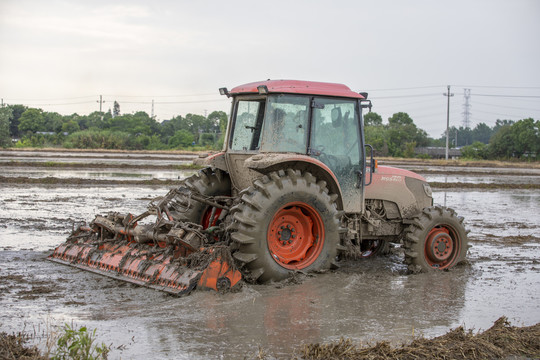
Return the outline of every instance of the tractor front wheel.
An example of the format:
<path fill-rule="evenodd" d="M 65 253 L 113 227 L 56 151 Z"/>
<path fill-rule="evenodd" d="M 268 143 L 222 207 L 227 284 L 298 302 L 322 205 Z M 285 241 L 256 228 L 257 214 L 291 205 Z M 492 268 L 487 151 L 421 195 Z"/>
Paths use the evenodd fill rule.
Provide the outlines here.
<path fill-rule="evenodd" d="M 405 231 L 404 243 L 405 249 L 405 261 L 410 271 L 414 272 L 425 271 L 450 269 L 465 259 L 468 248 L 468 244 L 467 233 L 463 225 L 463 218 L 457 216 L 454 210 L 446 207 L 438 206 L 425 208 L 418 216 L 414 218 L 412 223 Z"/>
<path fill-rule="evenodd" d="M 253 186 L 243 192 L 240 204 L 235 208 L 232 238 L 239 249 L 232 255 L 244 264 L 252 280 L 260 282 L 278 281 L 288 277 L 290 273 L 297 270 L 308 271 L 322 270 L 330 268 L 336 257 L 340 236 L 339 213 L 336 207 L 335 196 L 330 196 L 325 181 L 319 181 L 310 173 L 289 169 L 285 171 L 274 172 L 254 182 Z"/>

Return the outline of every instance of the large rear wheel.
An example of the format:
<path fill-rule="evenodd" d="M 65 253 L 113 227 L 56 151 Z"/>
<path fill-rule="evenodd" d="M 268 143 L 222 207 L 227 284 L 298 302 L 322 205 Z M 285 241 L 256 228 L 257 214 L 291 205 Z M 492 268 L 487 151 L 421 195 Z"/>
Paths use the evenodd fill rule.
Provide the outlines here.
<path fill-rule="evenodd" d="M 410 271 L 416 272 L 421 271 L 441 270 L 450 269 L 465 259 L 468 248 L 468 244 L 467 233 L 463 225 L 463 218 L 456 216 L 455 210 L 445 207 L 439 206 L 427 207 L 414 219 L 412 224 L 405 231 L 404 243 L 405 249 L 405 261 Z"/>
<path fill-rule="evenodd" d="M 238 249 L 232 256 L 244 264 L 252 280 L 263 282 L 283 280 L 294 270 L 312 271 L 330 268 L 335 259 L 340 238 L 339 214 L 335 202 L 336 196 L 329 196 L 325 181 L 318 181 L 312 174 L 289 169 L 285 171 L 274 172 L 254 182 L 254 185 L 243 192 L 240 203 L 235 207 L 232 238 Z"/>

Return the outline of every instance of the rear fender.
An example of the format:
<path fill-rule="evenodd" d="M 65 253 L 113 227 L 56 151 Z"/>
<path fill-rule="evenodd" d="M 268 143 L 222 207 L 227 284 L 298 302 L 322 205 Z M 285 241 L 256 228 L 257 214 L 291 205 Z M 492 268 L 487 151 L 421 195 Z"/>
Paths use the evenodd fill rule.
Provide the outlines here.
<path fill-rule="evenodd" d="M 225 152 L 220 152 L 213 154 L 203 154 L 199 155 L 199 158 L 194 159 L 193 163 L 196 165 L 207 167 L 217 168 L 224 171 L 228 172 L 225 160 Z"/>
<path fill-rule="evenodd" d="M 289 153 L 283 154 L 257 154 L 245 160 L 245 166 L 262 174 L 267 174 L 273 171 L 284 170 L 288 168 L 309 172 L 318 179 L 326 182 L 329 193 L 337 194 L 336 205 L 339 210 L 343 210 L 342 192 L 337 179 L 335 175 L 329 167 L 319 160 L 305 155 Z"/>

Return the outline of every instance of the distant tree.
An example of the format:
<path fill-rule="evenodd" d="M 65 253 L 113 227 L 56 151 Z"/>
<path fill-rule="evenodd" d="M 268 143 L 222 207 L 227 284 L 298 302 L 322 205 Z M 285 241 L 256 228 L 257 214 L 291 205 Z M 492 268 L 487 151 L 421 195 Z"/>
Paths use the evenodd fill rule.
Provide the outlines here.
<path fill-rule="evenodd" d="M 213 145 L 216 140 L 216 138 L 215 134 L 211 133 L 202 133 L 199 139 L 199 144 L 205 146 L 209 146 Z"/>
<path fill-rule="evenodd" d="M 30 108 L 23 113 L 20 118 L 18 127 L 20 134 L 31 133 L 35 133 L 39 131 L 48 131 L 45 117 L 41 109 Z"/>
<path fill-rule="evenodd" d="M 514 156 L 515 151 L 511 133 L 512 133 L 511 125 L 504 125 L 492 136 L 489 143 L 488 154 L 490 158 L 509 158 Z"/>
<path fill-rule="evenodd" d="M 532 118 L 519 120 L 519 121 L 511 125 L 511 137 L 514 144 L 515 155 L 519 158 L 529 158 L 532 156 L 536 156 L 540 148 L 540 137 L 537 120 L 536 124 Z"/>
<path fill-rule="evenodd" d="M 208 121 L 210 125 L 213 129 L 214 130 L 210 132 L 216 132 L 225 133 L 227 124 L 228 118 L 226 113 L 222 111 L 214 111 L 208 115 Z"/>
<path fill-rule="evenodd" d="M 106 125 L 105 121 L 106 121 L 110 118 L 107 113 L 103 117 L 102 121 L 102 115 L 99 111 L 95 111 L 85 116 L 81 116 L 77 119 L 79 126 L 81 130 L 90 129 L 105 129 Z"/>
<path fill-rule="evenodd" d="M 487 149 L 488 151 L 488 146 L 482 142 L 476 141 L 473 144 L 465 146 L 461 148 L 461 153 L 463 157 L 463 158 L 470 159 L 486 159 L 488 156 Z"/>
<path fill-rule="evenodd" d="M 366 143 L 372 145 L 377 155 L 382 156 L 388 156 L 388 146 L 386 137 L 387 133 L 387 129 L 382 126 L 365 126 L 365 139 Z"/>
<path fill-rule="evenodd" d="M 486 144 L 490 142 L 489 141 L 492 135 L 493 135 L 493 131 L 489 126 L 484 123 L 480 123 L 476 125 L 476 126 L 472 131 L 472 140 L 475 141 L 479 141 Z"/>
<path fill-rule="evenodd" d="M 413 124 L 413 121 L 407 113 L 401 112 L 399 112 L 394 114 L 388 119 L 389 125 L 390 126 L 404 126 Z"/>
<path fill-rule="evenodd" d="M 512 120 L 503 120 L 497 119 L 494 127 L 493 128 L 493 134 L 494 134 L 499 131 L 500 128 L 507 125 L 513 125 L 515 122 Z"/>
<path fill-rule="evenodd" d="M 205 117 L 201 115 L 193 114 L 190 113 L 186 115 L 184 120 L 188 130 L 194 135 L 195 141 L 198 141 L 200 133 L 210 132 L 211 126 Z"/>
<path fill-rule="evenodd" d="M 10 119 L 10 133 L 13 138 L 17 138 L 20 137 L 19 128 L 18 130 L 19 120 L 21 116 L 28 108 L 27 106 L 21 105 L 16 104 L 14 105 L 8 105 L 8 106 L 12 111 L 12 115 Z"/>
<path fill-rule="evenodd" d="M 69 134 L 71 134 L 80 130 L 79 124 L 74 120 L 70 120 L 68 121 L 63 123 L 62 128 L 62 132 L 66 132 Z"/>
<path fill-rule="evenodd" d="M 168 144 L 170 149 L 182 148 L 190 146 L 193 143 L 194 139 L 194 135 L 188 131 L 186 130 L 179 130 L 175 132 L 175 134 L 169 140 Z"/>
<path fill-rule="evenodd" d="M 134 114 L 126 114 L 109 118 L 105 123 L 106 128 L 113 131 L 117 131 L 126 132 L 135 135 L 146 135 L 150 136 L 158 132 L 159 126 L 155 120 L 149 117 L 148 113 L 140 111 Z"/>
<path fill-rule="evenodd" d="M 63 116 L 58 113 L 54 112 L 43 112 L 43 114 L 45 121 L 45 130 L 43 131 L 51 132 L 60 133 L 62 128 L 63 122 Z"/>
<path fill-rule="evenodd" d="M 412 119 L 407 113 L 400 112 L 395 114 L 387 120 L 389 121 L 388 128 L 386 139 L 387 138 L 389 153 L 390 156 L 412 156 L 410 149 L 419 146 L 426 146 L 429 142 L 427 134 L 424 130 L 417 128 Z"/>
<path fill-rule="evenodd" d="M 120 106 L 118 102 L 116 101 L 114 101 L 113 110 L 113 117 L 119 116 L 120 114 Z"/>
<path fill-rule="evenodd" d="M 458 130 L 457 135 L 457 142 L 456 146 L 459 147 L 470 145 L 473 143 L 472 131 L 469 127 L 465 128 L 461 126 Z"/>
<path fill-rule="evenodd" d="M 375 112 L 368 112 L 368 113 L 364 115 L 364 125 L 367 126 L 382 126 L 382 121 L 383 121 L 381 116 Z"/>
<path fill-rule="evenodd" d="M 10 120 L 14 111 L 8 107 L 1 107 L 0 110 L 0 147 L 6 147 L 11 146 L 10 124 Z"/>

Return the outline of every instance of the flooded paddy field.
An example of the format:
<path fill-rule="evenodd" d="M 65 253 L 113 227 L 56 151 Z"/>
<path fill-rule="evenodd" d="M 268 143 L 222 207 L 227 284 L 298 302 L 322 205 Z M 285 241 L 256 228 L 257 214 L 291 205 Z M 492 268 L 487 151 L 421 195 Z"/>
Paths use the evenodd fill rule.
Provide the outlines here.
<path fill-rule="evenodd" d="M 391 255 L 341 263 L 340 270 L 300 278 L 283 284 L 246 285 L 237 292 L 225 294 L 198 291 L 187 297 L 179 298 L 47 261 L 46 256 L 67 237 L 73 223 L 92 220 L 95 214 L 111 211 L 141 213 L 150 200 L 167 192 L 168 188 L 125 184 L 75 186 L 67 184 L 49 185 L 45 184 L 1 183 L 0 189 L 0 331 L 11 332 L 25 331 L 36 335 L 36 342 L 50 330 L 67 323 L 97 329 L 98 340 L 112 345 L 111 359 L 163 358 L 196 359 L 254 357 L 260 348 L 275 358 L 287 358 L 304 344 L 335 341 L 345 337 L 362 343 L 386 340 L 396 344 L 409 341 L 419 334 L 432 337 L 461 325 L 474 330 L 487 329 L 503 314 L 515 325 L 533 325 L 540 321 L 540 191 L 524 189 L 434 189 L 434 202 L 451 207 L 464 217 L 470 240 L 468 263 L 446 272 L 407 275 L 399 247 L 394 248 Z M 81 169 L 54 169 L 59 174 L 51 175 L 48 168 L 26 168 L 34 177 L 89 176 Z M 522 175 L 509 175 L 517 181 L 538 181 L 538 174 L 524 171 Z M 192 172 L 168 171 L 166 176 L 174 179 L 188 177 Z M 430 176 L 445 176 L 435 172 L 444 169 L 431 167 L 424 174 L 431 182 Z M 497 169 L 487 170 L 487 176 L 497 180 Z M 471 175 L 480 184 L 488 180 Z M 3 177 L 12 167 L 2 167 Z M 140 172 L 153 174 L 143 167 Z"/>

